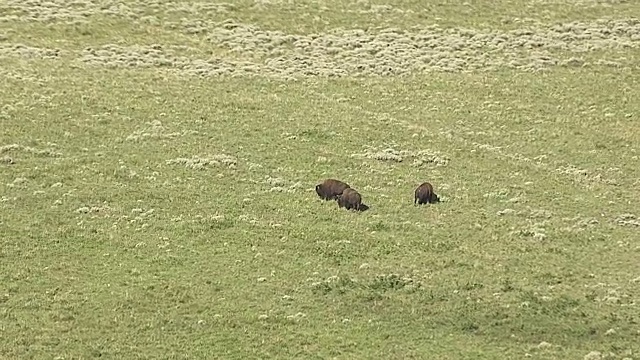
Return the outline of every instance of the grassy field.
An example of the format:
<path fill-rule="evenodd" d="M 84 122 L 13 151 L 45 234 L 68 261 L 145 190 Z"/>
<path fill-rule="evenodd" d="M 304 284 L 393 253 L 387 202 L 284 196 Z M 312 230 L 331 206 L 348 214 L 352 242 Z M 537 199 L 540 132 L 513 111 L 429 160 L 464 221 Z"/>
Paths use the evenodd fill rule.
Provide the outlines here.
<path fill-rule="evenodd" d="M 36 1 L 0 0 L 0 359 L 218 359 L 265 358 L 336 359 L 640 359 L 640 2 L 620 0 L 524 1 L 274 0 L 206 2 L 62 0 Z M 361 192 L 369 211 L 351 212 L 318 198 L 313 186 L 329 177 L 342 179 Z M 419 207 L 413 206 L 413 189 L 423 181 L 431 181 L 443 202 Z"/>

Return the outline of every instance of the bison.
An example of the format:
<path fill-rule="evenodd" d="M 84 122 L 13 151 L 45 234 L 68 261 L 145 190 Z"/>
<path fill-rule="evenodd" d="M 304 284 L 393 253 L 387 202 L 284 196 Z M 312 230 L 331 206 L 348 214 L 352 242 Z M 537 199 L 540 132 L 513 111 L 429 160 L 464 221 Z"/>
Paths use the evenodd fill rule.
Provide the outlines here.
<path fill-rule="evenodd" d="M 338 196 L 342 194 L 345 189 L 350 188 L 350 186 L 344 182 L 334 179 L 327 179 L 321 183 L 316 185 L 315 190 L 319 197 L 325 200 L 336 200 Z"/>
<path fill-rule="evenodd" d="M 348 210 L 352 209 L 358 211 L 362 211 L 366 210 L 366 205 L 362 204 L 361 195 L 355 190 L 351 188 L 348 188 L 343 191 L 343 193 L 337 197 L 337 201 L 340 208 L 345 208 Z"/>
<path fill-rule="evenodd" d="M 414 193 L 414 205 L 419 205 L 427 203 L 436 203 L 440 201 L 439 197 L 435 193 L 431 184 L 427 182 L 423 183 L 417 187 Z"/>

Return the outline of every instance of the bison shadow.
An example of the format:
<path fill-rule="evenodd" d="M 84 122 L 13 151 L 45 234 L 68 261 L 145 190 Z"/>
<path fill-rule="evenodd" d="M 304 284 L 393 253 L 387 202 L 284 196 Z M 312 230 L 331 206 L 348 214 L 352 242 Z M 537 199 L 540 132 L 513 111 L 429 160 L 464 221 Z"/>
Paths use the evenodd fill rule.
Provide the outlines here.
<path fill-rule="evenodd" d="M 364 212 L 370 209 L 371 208 L 367 205 L 363 203 L 360 206 L 359 210 L 355 209 L 356 208 L 348 209 L 350 211 L 355 211 Z"/>

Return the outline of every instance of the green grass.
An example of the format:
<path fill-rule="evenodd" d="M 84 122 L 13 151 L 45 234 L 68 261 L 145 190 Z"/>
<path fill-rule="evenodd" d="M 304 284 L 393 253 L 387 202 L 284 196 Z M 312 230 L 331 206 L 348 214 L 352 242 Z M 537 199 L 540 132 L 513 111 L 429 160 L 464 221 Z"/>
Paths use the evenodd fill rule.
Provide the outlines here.
<path fill-rule="evenodd" d="M 389 1 L 389 5 L 404 9 L 407 15 L 391 12 L 384 16 L 358 12 L 369 5 L 342 1 L 289 3 L 274 1 L 259 13 L 251 1 L 237 1 L 228 11 L 173 10 L 169 2 L 130 2 L 118 11 L 134 20 L 151 14 L 166 21 L 199 20 L 209 25 L 206 33 L 189 33 L 165 24 L 135 25 L 103 13 L 92 3 L 69 5 L 66 18 L 26 23 L 17 19 L 0 22 L 0 163 L 0 359 L 171 358 L 514 359 L 638 358 L 640 277 L 638 264 L 640 220 L 640 157 L 638 42 L 628 34 L 629 47 L 604 46 L 582 53 L 571 47 L 558 53 L 546 48 L 556 59 L 585 58 L 589 66 L 544 65 L 530 70 L 509 67 L 491 52 L 499 66 L 467 71 L 411 71 L 402 76 L 347 73 L 336 77 L 317 76 L 252 59 L 252 73 L 196 76 L 190 71 L 214 54 L 238 69 L 240 60 L 253 58 L 247 49 L 235 54 L 207 37 L 217 22 L 227 19 L 287 33 L 329 32 L 338 28 L 397 27 L 407 29 L 420 24 L 506 31 L 521 25 L 499 21 L 502 16 L 530 17 L 543 25 L 578 21 L 593 25 L 596 18 L 627 19 L 640 11 L 634 2 L 584 1 L 581 6 L 563 1 L 531 8 L 525 1 L 473 2 L 478 10 L 467 16 L 460 5 Z M 341 178 L 360 191 L 370 211 L 348 212 L 318 198 L 312 187 L 327 177 Z M 104 45 L 126 49 L 131 65 L 103 54 L 104 63 L 82 62 L 84 48 Z M 430 181 L 444 202 L 415 208 L 412 190 L 423 181 Z M 19 17 L 44 11 L 34 5 L 0 5 Z M 158 64 L 148 52 L 154 44 L 162 45 L 159 56 L 180 57 L 171 64 Z M 403 161 L 377 160 L 373 153 L 399 153 Z M 80 24 L 72 24 L 80 7 L 92 13 Z M 312 71 L 339 63 L 340 51 L 328 64 L 310 63 Z M 432 8 L 438 21 L 418 16 L 424 7 Z M 46 49 L 61 49 L 60 57 L 47 57 Z M 539 50 L 523 48 L 521 60 Z M 30 50 L 15 51 L 15 44 L 26 44 Z M 613 67 L 596 59 L 619 62 Z M 322 25 L 306 20 L 318 16 Z"/>

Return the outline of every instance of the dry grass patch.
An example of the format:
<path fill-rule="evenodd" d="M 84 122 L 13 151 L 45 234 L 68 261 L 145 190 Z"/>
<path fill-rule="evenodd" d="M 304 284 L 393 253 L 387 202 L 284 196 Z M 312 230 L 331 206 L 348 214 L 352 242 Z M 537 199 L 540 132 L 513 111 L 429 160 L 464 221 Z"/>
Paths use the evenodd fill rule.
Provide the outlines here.
<path fill-rule="evenodd" d="M 51 49 L 28 46 L 23 44 L 8 44 L 0 44 L 0 58 L 5 57 L 16 57 L 26 59 L 59 59 L 64 52 L 60 49 Z"/>
<path fill-rule="evenodd" d="M 109 45 L 84 50 L 80 58 L 84 64 L 114 67 L 146 67 L 163 68 L 193 75 L 208 76 L 263 76 L 283 78 L 312 77 L 381 76 L 396 76 L 436 71 L 441 72 L 494 71 L 506 68 L 535 71 L 557 66 L 571 67 L 604 66 L 626 67 L 632 65 L 627 58 L 601 58 L 607 50 L 637 50 L 640 23 L 637 19 L 605 20 L 589 23 L 575 22 L 556 25 L 539 24 L 526 28 L 507 31 L 491 31 L 459 28 L 424 27 L 408 30 L 390 28 L 367 31 L 359 29 L 349 30 L 335 30 L 330 32 L 306 35 L 264 30 L 257 26 L 228 21 L 209 24 L 206 31 L 201 28 L 197 33 L 204 33 L 216 55 L 207 58 L 179 55 L 172 49 L 163 49 L 161 45 L 145 47 Z"/>
<path fill-rule="evenodd" d="M 176 164 L 183 165 L 188 168 L 197 170 L 202 169 L 210 165 L 217 166 L 224 166 L 230 168 L 235 168 L 237 164 L 237 159 L 232 156 L 224 154 L 219 154 L 206 157 L 201 157 L 196 155 L 189 158 L 178 158 L 166 160 L 166 165 L 172 165 Z"/>
<path fill-rule="evenodd" d="M 171 139 L 193 135 L 197 135 L 199 131 L 191 130 L 184 130 L 180 132 L 169 132 L 165 126 L 158 120 L 154 120 L 154 121 L 147 123 L 148 127 L 149 128 L 138 130 L 131 134 L 126 137 L 126 141 L 142 141 L 150 139 Z"/>
<path fill-rule="evenodd" d="M 37 156 L 50 157 L 60 157 L 64 154 L 52 148 L 46 149 L 40 149 L 28 146 L 25 146 L 17 144 L 10 144 L 6 145 L 0 146 L 0 154 L 7 153 L 25 153 L 32 154 Z"/>
<path fill-rule="evenodd" d="M 450 159 L 449 157 L 437 151 L 429 150 L 420 150 L 416 151 L 404 150 L 399 150 L 389 147 L 380 147 L 380 148 L 368 146 L 363 153 L 352 154 L 351 157 L 363 159 L 371 159 L 385 161 L 402 162 L 406 160 L 412 160 L 411 166 L 418 167 L 427 165 L 440 166 L 445 166 L 449 163 Z"/>

